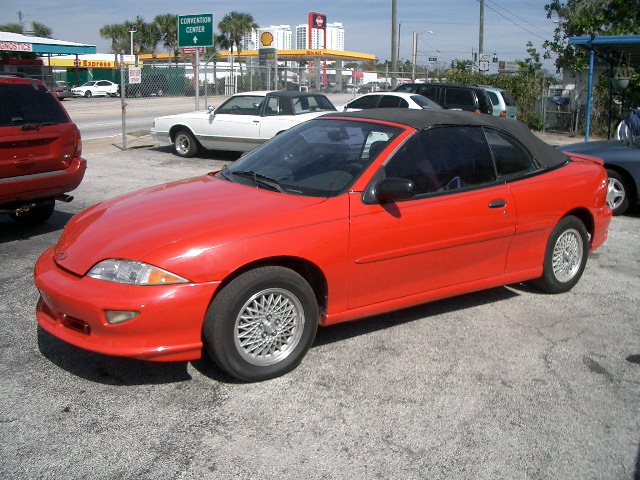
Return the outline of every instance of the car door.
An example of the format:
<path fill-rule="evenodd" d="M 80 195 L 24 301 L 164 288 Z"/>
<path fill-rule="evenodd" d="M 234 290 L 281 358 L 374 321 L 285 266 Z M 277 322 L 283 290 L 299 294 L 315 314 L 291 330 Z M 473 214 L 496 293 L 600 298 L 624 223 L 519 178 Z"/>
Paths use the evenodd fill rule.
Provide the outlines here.
<path fill-rule="evenodd" d="M 260 144 L 260 125 L 263 103 L 265 99 L 265 95 L 237 95 L 230 98 L 217 109 L 210 114 L 208 120 L 202 126 L 202 130 L 199 134 L 199 138 L 203 138 L 200 142 L 208 148 L 217 148 L 229 150 L 246 151 L 253 149 Z"/>
<path fill-rule="evenodd" d="M 98 81 L 95 86 L 95 90 L 94 95 L 96 95 L 107 96 L 113 89 L 112 85 L 110 82 L 106 81 Z"/>
<path fill-rule="evenodd" d="M 481 127 L 440 127 L 416 133 L 387 161 L 378 176 L 403 178 L 414 181 L 417 192 L 416 196 L 408 200 L 384 203 L 363 201 L 355 192 L 350 197 L 351 214 L 350 261 L 352 279 L 348 308 L 356 308 L 494 277 L 504 273 L 508 249 L 514 234 L 516 217 L 514 201 L 508 188 L 496 179 L 495 169 Z"/>

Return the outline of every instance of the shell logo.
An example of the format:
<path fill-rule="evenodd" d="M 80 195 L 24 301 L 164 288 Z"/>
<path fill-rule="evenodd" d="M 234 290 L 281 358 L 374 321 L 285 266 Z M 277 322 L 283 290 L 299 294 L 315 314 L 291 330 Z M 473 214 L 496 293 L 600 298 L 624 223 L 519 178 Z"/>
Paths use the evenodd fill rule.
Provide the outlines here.
<path fill-rule="evenodd" d="M 262 45 L 262 46 L 267 47 L 272 45 L 274 40 L 274 38 L 271 32 L 263 32 L 260 37 L 260 41 Z"/>

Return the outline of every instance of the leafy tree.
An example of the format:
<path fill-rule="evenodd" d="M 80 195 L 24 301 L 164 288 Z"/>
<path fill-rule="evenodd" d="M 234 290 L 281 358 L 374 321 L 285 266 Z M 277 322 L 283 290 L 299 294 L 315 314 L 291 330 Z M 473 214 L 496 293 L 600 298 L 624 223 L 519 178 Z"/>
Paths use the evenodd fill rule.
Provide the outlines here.
<path fill-rule="evenodd" d="M 526 72 L 532 75 L 538 73 L 542 68 L 541 55 L 533 46 L 533 44 L 530 40 L 527 44 L 527 51 L 530 56 L 529 58 L 518 62 L 520 66 L 520 70 Z"/>
<path fill-rule="evenodd" d="M 542 45 L 548 50 L 544 58 L 550 58 L 550 51 L 557 54 L 556 66 L 558 70 L 565 68 L 579 73 L 587 67 L 587 52 L 568 44 L 568 38 L 573 36 L 592 35 L 615 35 L 636 34 L 640 33 L 640 6 L 638 0 L 569 0 L 565 3 L 559 0 L 554 0 L 544 7 L 549 19 L 558 17 L 553 40 L 547 41 Z"/>

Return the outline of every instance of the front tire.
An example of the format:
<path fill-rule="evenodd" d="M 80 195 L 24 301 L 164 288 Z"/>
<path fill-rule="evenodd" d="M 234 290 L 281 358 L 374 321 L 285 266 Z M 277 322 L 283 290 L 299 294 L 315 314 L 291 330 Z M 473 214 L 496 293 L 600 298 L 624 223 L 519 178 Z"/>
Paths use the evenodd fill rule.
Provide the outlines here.
<path fill-rule="evenodd" d="M 87 90 L 84 95 L 86 99 L 87 98 L 91 98 L 92 96 L 92 92 L 88 90 Z"/>
<path fill-rule="evenodd" d="M 197 153 L 199 149 L 199 145 L 193 135 L 188 131 L 184 130 L 180 130 L 174 137 L 174 143 L 175 151 L 177 155 L 182 157 L 189 158 L 194 157 Z"/>
<path fill-rule="evenodd" d="M 574 216 L 567 216 L 560 220 L 552 232 L 547 243 L 543 267 L 543 276 L 534 281 L 535 286 L 549 293 L 565 293 L 575 286 L 581 277 L 587 262 L 589 248 L 587 231 L 583 222 Z"/>
<path fill-rule="evenodd" d="M 206 315 L 203 327 L 204 343 L 209 354 L 218 366 L 230 375 L 244 381 L 261 381 L 280 376 L 294 369 L 301 361 L 313 342 L 317 329 L 319 312 L 316 298 L 312 289 L 303 277 L 288 268 L 276 266 L 267 266 L 246 272 L 229 283 L 214 299 Z"/>

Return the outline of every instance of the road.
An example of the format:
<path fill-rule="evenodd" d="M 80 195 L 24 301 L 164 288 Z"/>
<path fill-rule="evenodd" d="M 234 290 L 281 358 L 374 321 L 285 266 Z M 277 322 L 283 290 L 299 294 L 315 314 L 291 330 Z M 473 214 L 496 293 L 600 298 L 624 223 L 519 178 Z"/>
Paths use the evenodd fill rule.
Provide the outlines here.
<path fill-rule="evenodd" d="M 640 300 L 640 217 L 614 217 L 607 243 L 590 257 L 582 280 L 570 293 L 555 296 L 542 294 L 524 285 L 498 288 L 321 330 L 301 366 L 286 376 L 258 384 L 242 384 L 224 376 L 208 360 L 162 364 L 107 357 L 70 347 L 36 327 L 34 310 L 38 295 L 31 278 L 33 265 L 41 252 L 56 241 L 69 218 L 82 209 L 110 197 L 142 187 L 202 174 L 233 160 L 213 153 L 190 159 L 178 158 L 168 146 L 89 154 L 87 174 L 72 203 L 60 205 L 47 225 L 23 230 L 4 217 L 0 218 L 0 436 L 0 479 L 18 479 L 319 479 L 631 479 L 640 477 Z M 77 101 L 80 111 L 93 106 L 101 115 L 110 100 Z"/>

